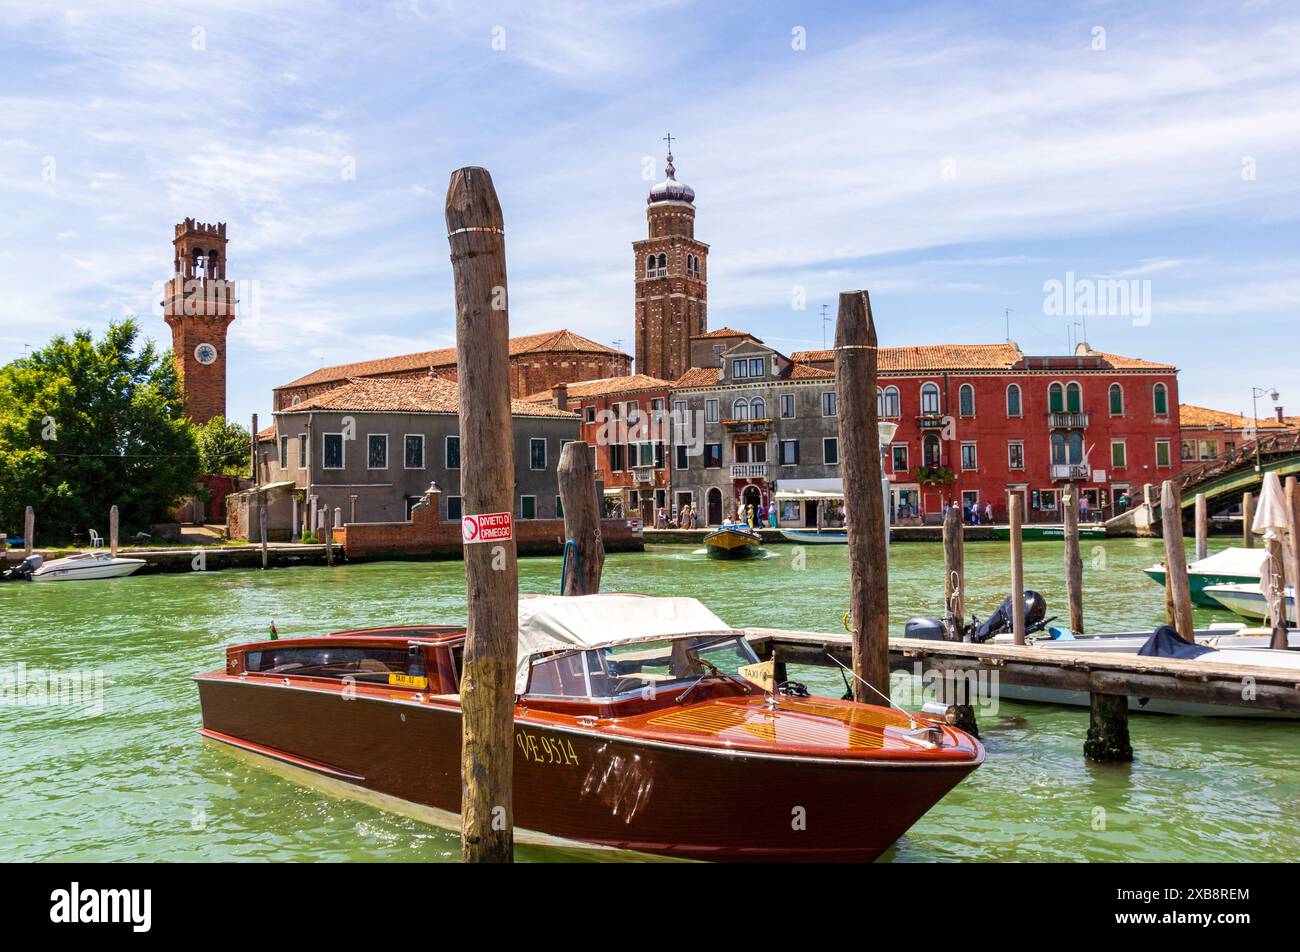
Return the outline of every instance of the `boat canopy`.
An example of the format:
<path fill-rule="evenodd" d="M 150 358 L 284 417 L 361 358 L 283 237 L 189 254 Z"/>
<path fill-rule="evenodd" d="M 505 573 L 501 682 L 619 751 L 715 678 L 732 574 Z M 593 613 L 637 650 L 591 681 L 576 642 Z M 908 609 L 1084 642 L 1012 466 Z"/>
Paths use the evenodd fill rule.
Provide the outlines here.
<path fill-rule="evenodd" d="M 1220 575 L 1259 576 L 1264 560 L 1268 557 L 1265 549 L 1247 549 L 1243 547 L 1229 547 L 1222 551 L 1193 562 L 1188 566 L 1189 570 L 1198 573 Z"/>
<path fill-rule="evenodd" d="M 604 593 L 580 596 L 521 595 L 519 601 L 519 627 L 515 694 L 523 694 L 527 689 L 531 656 L 540 653 L 569 649 L 592 649 L 632 643 L 654 641 L 701 634 L 722 633 L 739 634 L 696 599 L 684 597 L 652 597 L 633 594 Z"/>
<path fill-rule="evenodd" d="M 843 484 L 841 478 L 811 478 L 809 479 L 780 479 L 773 496 L 777 501 L 796 500 L 836 500 L 844 498 Z"/>

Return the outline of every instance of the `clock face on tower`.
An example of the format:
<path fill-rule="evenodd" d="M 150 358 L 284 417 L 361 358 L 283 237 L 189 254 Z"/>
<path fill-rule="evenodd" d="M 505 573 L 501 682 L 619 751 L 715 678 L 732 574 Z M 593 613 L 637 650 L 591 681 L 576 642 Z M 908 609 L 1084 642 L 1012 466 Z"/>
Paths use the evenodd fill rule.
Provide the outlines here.
<path fill-rule="evenodd" d="M 214 346 L 208 343 L 200 343 L 194 350 L 195 359 L 202 365 L 212 365 L 216 360 L 218 355 L 217 350 Z"/>

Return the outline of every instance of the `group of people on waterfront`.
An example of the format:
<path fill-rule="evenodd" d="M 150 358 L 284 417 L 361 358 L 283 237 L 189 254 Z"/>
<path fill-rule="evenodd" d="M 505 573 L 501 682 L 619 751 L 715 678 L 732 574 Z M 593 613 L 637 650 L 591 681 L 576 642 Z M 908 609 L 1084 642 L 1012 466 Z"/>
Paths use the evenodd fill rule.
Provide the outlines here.
<path fill-rule="evenodd" d="M 670 515 L 662 506 L 656 512 L 656 528 L 665 529 L 695 529 L 699 527 L 699 519 L 697 511 L 691 504 L 685 504 L 679 511 L 675 517 Z"/>
<path fill-rule="evenodd" d="M 968 504 L 962 503 L 960 507 L 964 522 L 969 525 L 993 524 L 994 520 L 991 502 L 986 502 L 982 513 L 976 501 Z M 960 505 L 955 499 L 943 505 L 943 513 L 945 517 L 948 511 Z"/>
<path fill-rule="evenodd" d="M 738 504 L 734 514 L 724 517 L 722 526 L 747 526 L 752 529 L 757 529 L 765 527 L 778 528 L 777 514 L 775 505 L 768 507 L 760 501 L 756 508 L 753 504 Z"/>

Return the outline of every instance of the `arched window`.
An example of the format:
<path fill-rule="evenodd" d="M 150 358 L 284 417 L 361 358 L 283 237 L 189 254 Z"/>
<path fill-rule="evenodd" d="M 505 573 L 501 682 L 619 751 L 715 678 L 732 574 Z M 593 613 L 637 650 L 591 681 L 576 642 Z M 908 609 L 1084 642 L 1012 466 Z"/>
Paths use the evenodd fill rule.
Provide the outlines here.
<path fill-rule="evenodd" d="M 755 420 L 766 419 L 765 402 L 761 397 L 754 397 L 750 404 L 750 418 Z"/>
<path fill-rule="evenodd" d="M 734 401 L 733 406 L 733 419 L 738 420 L 744 420 L 749 419 L 749 406 L 743 398 L 739 398 Z"/>
<path fill-rule="evenodd" d="M 207 276 L 211 278 L 216 278 L 220 276 L 219 264 L 219 256 L 217 250 L 209 249 L 207 253 L 207 263 L 206 261 Z"/>
<path fill-rule="evenodd" d="M 1109 388 L 1108 394 L 1109 402 L 1109 413 L 1113 416 L 1124 416 L 1124 410 L 1123 391 L 1121 385 L 1117 383 L 1113 383 Z"/>
<path fill-rule="evenodd" d="M 1066 461 L 1066 444 L 1064 434 L 1060 432 L 1054 432 L 1051 436 L 1050 440 L 1051 450 L 1051 460 L 1053 465 L 1063 465 Z"/>
<path fill-rule="evenodd" d="M 1066 411 L 1070 413 L 1077 413 L 1082 412 L 1082 407 L 1081 386 L 1076 382 L 1070 382 L 1066 387 Z"/>
<path fill-rule="evenodd" d="M 882 389 L 878 387 L 876 392 L 877 400 L 877 409 L 878 417 L 882 418 L 885 416 L 884 393 Z"/>
<path fill-rule="evenodd" d="M 1070 431 L 1067 436 L 1068 462 L 1073 465 L 1081 464 L 1083 461 L 1083 434 L 1077 431 Z"/>
<path fill-rule="evenodd" d="M 667 257 L 665 253 L 660 253 L 658 256 L 658 267 L 660 271 L 665 271 L 667 268 Z"/>
<path fill-rule="evenodd" d="M 653 278 L 656 266 L 656 256 L 652 254 L 647 257 L 645 276 L 648 278 Z"/>
<path fill-rule="evenodd" d="M 892 385 L 884 389 L 884 410 L 882 415 L 887 418 L 898 418 L 900 415 L 900 393 L 897 387 Z"/>
<path fill-rule="evenodd" d="M 973 417 L 975 414 L 975 393 L 972 384 L 963 384 L 959 389 L 959 411 L 961 416 L 966 417 Z"/>
<path fill-rule="evenodd" d="M 1155 414 L 1160 415 L 1164 415 L 1168 413 L 1168 397 L 1166 385 L 1162 383 L 1158 383 L 1154 385 L 1153 394 L 1153 405 Z"/>
<path fill-rule="evenodd" d="M 939 389 L 935 383 L 927 383 L 922 386 L 920 393 L 921 411 L 922 415 L 936 415 L 940 412 L 939 401 Z"/>
<path fill-rule="evenodd" d="M 1022 416 L 1022 397 L 1020 385 L 1012 384 L 1007 387 L 1006 394 L 1006 413 L 1009 418 Z"/>
<path fill-rule="evenodd" d="M 1056 413 L 1061 413 L 1065 411 L 1064 388 L 1060 382 L 1054 382 L 1049 387 L 1049 412 Z"/>
<path fill-rule="evenodd" d="M 922 449 L 923 447 L 923 462 L 926 467 L 931 468 L 941 466 L 941 446 L 939 438 L 936 434 L 928 433 L 923 438 Z"/>

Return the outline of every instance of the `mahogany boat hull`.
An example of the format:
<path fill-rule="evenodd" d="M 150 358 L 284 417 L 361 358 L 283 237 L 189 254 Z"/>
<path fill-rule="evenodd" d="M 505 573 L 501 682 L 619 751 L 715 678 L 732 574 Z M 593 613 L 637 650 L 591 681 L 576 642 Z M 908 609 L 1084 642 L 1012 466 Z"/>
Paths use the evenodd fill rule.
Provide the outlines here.
<path fill-rule="evenodd" d="M 970 760 L 853 760 L 713 748 L 585 730 L 516 707 L 514 818 L 518 839 L 560 846 L 629 851 L 663 857 L 719 861 L 870 861 L 877 857 L 984 759 L 977 741 Z M 204 735 L 318 777 L 324 790 L 349 795 L 371 794 L 378 803 L 441 825 L 456 826 L 460 803 L 461 713 L 454 697 L 422 698 L 394 691 L 385 698 L 361 695 L 348 699 L 335 689 L 308 687 L 280 680 L 230 677 L 216 671 L 198 678 Z"/>

